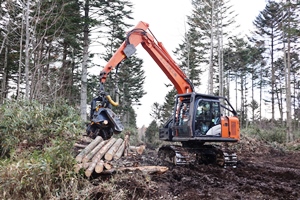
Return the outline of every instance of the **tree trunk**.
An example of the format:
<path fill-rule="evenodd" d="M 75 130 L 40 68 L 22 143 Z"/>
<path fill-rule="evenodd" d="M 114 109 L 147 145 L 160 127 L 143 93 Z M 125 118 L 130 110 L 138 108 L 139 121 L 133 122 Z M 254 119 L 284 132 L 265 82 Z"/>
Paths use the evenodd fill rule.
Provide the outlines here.
<path fill-rule="evenodd" d="M 23 42 L 23 32 L 24 26 L 23 19 L 24 19 L 22 16 L 21 27 L 21 36 L 19 46 L 20 50 L 19 55 L 19 60 L 18 73 L 17 88 L 16 95 L 16 99 L 19 99 L 20 97 L 20 88 L 22 73 L 22 58 L 23 44 L 22 46 Z"/>
<path fill-rule="evenodd" d="M 27 0 L 27 6 L 25 14 L 25 18 L 26 22 L 25 23 L 26 34 L 25 47 L 25 99 L 29 100 L 29 58 L 29 45 L 30 35 L 29 31 L 30 27 L 29 20 L 29 13 L 30 9 L 29 2 L 31 0 Z"/>
<path fill-rule="evenodd" d="M 275 118 L 275 75 L 274 58 L 274 43 L 273 30 L 272 30 L 271 47 L 271 101 L 272 117 L 272 122 L 274 122 Z"/>
<path fill-rule="evenodd" d="M 85 19 L 84 24 L 84 33 L 83 44 L 84 42 L 83 49 L 83 57 L 82 66 L 81 85 L 81 99 L 80 103 L 81 119 L 85 122 L 87 119 L 87 66 L 89 54 L 89 26 L 88 22 L 89 16 L 89 0 L 86 0 L 85 3 L 84 10 L 85 14 L 84 19 Z"/>
<path fill-rule="evenodd" d="M 209 69 L 208 86 L 208 92 L 209 94 L 213 94 L 213 88 L 214 90 L 213 81 L 213 77 L 214 73 L 213 66 L 213 52 L 214 44 L 213 40 L 214 40 L 213 34 L 214 34 L 213 28 L 214 18 L 213 20 L 214 14 L 214 7 L 212 2 L 212 14 L 211 21 L 210 44 L 210 52 L 209 65 Z"/>
<path fill-rule="evenodd" d="M 5 48 L 4 57 L 4 64 L 2 72 L 2 79 L 1 88 L 0 103 L 3 103 L 7 93 L 7 84 L 6 86 L 7 80 L 7 75 L 8 59 L 8 47 L 6 44 Z"/>
<path fill-rule="evenodd" d="M 259 115 L 260 127 L 262 124 L 262 97 L 263 87 L 262 89 L 263 85 L 263 63 L 261 63 L 260 70 L 260 84 L 259 88 L 260 92 L 259 101 L 259 105 L 260 109 L 259 107 L 260 110 L 259 113 L 260 111 Z"/>
<path fill-rule="evenodd" d="M 290 83 L 291 77 L 290 79 L 291 69 L 291 62 L 290 53 L 291 49 L 290 32 L 290 2 L 289 0 L 287 1 L 289 6 L 288 9 L 288 29 L 287 46 L 288 44 L 287 51 L 287 69 L 285 70 L 286 72 L 286 102 L 287 110 L 286 114 L 287 118 L 287 127 L 286 132 L 287 138 L 287 142 L 289 142 L 293 141 L 292 126 L 292 122 L 291 124 L 292 119 L 291 114 L 291 87 Z"/>
<path fill-rule="evenodd" d="M 114 160 L 118 160 L 123 154 L 125 150 L 125 143 L 126 143 L 124 140 L 115 154 L 113 158 Z"/>

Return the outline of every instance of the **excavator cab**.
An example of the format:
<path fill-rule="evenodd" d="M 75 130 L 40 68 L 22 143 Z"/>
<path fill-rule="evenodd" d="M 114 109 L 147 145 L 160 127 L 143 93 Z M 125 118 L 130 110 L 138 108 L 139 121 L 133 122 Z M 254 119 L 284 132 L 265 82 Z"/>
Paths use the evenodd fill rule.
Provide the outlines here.
<path fill-rule="evenodd" d="M 239 123 L 236 112 L 226 98 L 217 96 L 207 95 L 197 93 L 193 93 L 181 94 L 177 95 L 174 108 L 174 113 L 170 119 L 166 122 L 160 130 L 160 139 L 165 141 L 190 142 L 198 142 L 203 144 L 205 142 L 237 142 L 239 139 Z M 226 116 L 222 115 L 222 112 L 232 113 L 230 116 Z"/>

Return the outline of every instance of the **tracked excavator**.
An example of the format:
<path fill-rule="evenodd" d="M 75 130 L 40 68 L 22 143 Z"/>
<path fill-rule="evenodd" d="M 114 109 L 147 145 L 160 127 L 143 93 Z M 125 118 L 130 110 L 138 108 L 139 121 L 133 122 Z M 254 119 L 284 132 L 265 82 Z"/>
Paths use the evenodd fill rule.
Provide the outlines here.
<path fill-rule="evenodd" d="M 237 157 L 235 153 L 227 150 L 225 144 L 238 142 L 240 138 L 239 121 L 236 111 L 227 99 L 223 97 L 196 93 L 192 83 L 181 69 L 175 62 L 166 50 L 161 42 L 158 42 L 150 30 L 148 24 L 141 21 L 133 29 L 128 32 L 125 40 L 114 54 L 100 73 L 100 96 L 91 104 L 91 122 L 87 129 L 89 134 L 94 135 L 100 135 L 106 138 L 111 137 L 113 133 L 118 133 L 122 131 L 123 127 L 120 121 L 107 105 L 112 104 L 116 104 L 104 91 L 104 87 L 108 74 L 120 64 L 123 60 L 127 59 L 136 52 L 136 47 L 141 44 L 173 84 L 177 91 L 177 95 L 175 99 L 175 103 L 172 116 L 162 126 L 159 131 L 159 139 L 163 141 L 175 142 L 170 145 L 165 145 L 159 148 L 158 154 L 162 159 L 167 160 L 177 165 L 193 163 L 211 163 L 226 167 L 231 166 L 235 167 L 237 162 Z M 100 105 L 95 104 L 100 101 Z M 227 113 L 227 116 L 222 114 Z"/>

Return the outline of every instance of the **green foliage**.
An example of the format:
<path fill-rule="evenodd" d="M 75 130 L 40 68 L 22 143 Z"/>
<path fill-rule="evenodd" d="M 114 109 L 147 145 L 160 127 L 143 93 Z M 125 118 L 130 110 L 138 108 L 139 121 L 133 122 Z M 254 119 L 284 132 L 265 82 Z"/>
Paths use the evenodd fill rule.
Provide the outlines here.
<path fill-rule="evenodd" d="M 26 158 L 18 160 L 19 161 L 5 160 L 1 161 L 0 166 L 0 190 L 0 195 L 6 199 L 48 199 L 58 197 L 63 198 L 80 197 L 80 191 L 88 182 L 74 173 L 73 167 L 75 162 L 71 154 L 73 145 L 66 141 L 51 140 L 53 146 L 44 149 L 44 151 L 34 151 Z"/>
<path fill-rule="evenodd" d="M 111 72 L 108 77 L 105 84 L 105 88 L 112 98 L 116 100 L 116 87 L 118 88 L 120 96 L 119 103 L 121 104 L 117 107 L 113 108 L 115 112 L 121 115 L 124 123 L 128 126 L 136 126 L 136 115 L 132 107 L 132 106 L 140 104 L 140 100 L 146 93 L 143 88 L 144 81 L 145 77 L 143 68 L 143 61 L 134 55 L 128 59 L 124 60 L 121 65 L 115 66 L 116 70 Z M 106 48 L 106 52 L 100 56 L 106 61 L 107 61 L 111 58 L 123 42 L 125 40 L 126 32 L 132 26 L 126 22 L 131 19 L 133 4 L 128 1 L 112 1 L 114 2 L 109 2 L 109 6 L 105 7 L 103 15 L 105 19 L 106 30 L 105 34 L 107 39 L 104 45 Z"/>
<path fill-rule="evenodd" d="M 173 113 L 174 106 L 175 102 L 175 97 L 177 93 L 174 87 L 166 94 L 165 99 L 165 100 L 162 106 L 161 114 L 162 118 L 160 122 L 160 124 L 164 124 L 170 117 Z"/>
<path fill-rule="evenodd" d="M 145 133 L 145 137 L 147 146 L 149 148 L 157 148 L 161 143 L 161 141 L 159 139 L 159 129 L 157 124 L 155 120 L 153 120 L 150 124 Z"/>
<path fill-rule="evenodd" d="M 82 123 L 78 116 L 78 112 L 73 108 L 65 104 L 60 104 L 43 106 L 37 102 L 21 101 L 8 101 L 0 107 L 0 113 L 3 113 L 0 117 L 0 140 L 0 155 L 3 156 L 8 154 L 9 150 L 13 150 L 22 143 L 26 143 L 26 148 L 40 149 L 48 145 L 51 139 L 58 138 L 66 140 L 74 139 L 82 130 Z"/>
<path fill-rule="evenodd" d="M 73 108 L 65 104 L 60 104 L 44 106 L 36 102 L 18 101 L 5 102 L 0 108 L 2 114 L 0 118 L 1 155 L 9 155 L 11 157 L 0 160 L 0 195 L 5 199 L 51 199 L 55 198 L 78 199 L 86 198 L 87 193 L 82 191 L 88 188 L 90 183 L 78 174 L 75 174 L 73 169 L 75 162 L 73 152 L 73 145 L 78 136 L 82 131 L 82 123 L 80 120 L 78 112 Z"/>
<path fill-rule="evenodd" d="M 266 142 L 273 143 L 277 143 L 287 145 L 286 140 L 286 127 L 282 125 L 272 123 L 264 121 L 263 123 L 259 124 L 254 124 L 250 126 L 246 129 L 241 130 L 241 132 L 248 135 L 252 137 L 255 137 L 262 140 Z M 300 136 L 299 132 L 295 131 L 294 133 L 295 139 L 296 140 L 300 138 Z"/>
<path fill-rule="evenodd" d="M 284 126 L 265 121 L 262 121 L 264 122 L 260 124 L 256 124 L 252 125 L 246 129 L 242 129 L 241 132 L 246 135 L 269 144 L 271 146 L 276 149 L 285 150 L 295 151 L 299 151 L 300 149 L 300 133 L 297 129 L 292 133 L 294 137 L 294 141 L 290 142 L 286 142 L 286 127 Z"/>
<path fill-rule="evenodd" d="M 196 30 L 195 26 L 192 26 L 184 36 L 184 40 L 174 52 L 178 58 L 180 62 L 180 66 L 183 71 L 184 71 L 191 82 L 195 87 L 197 87 L 201 85 L 201 80 L 200 76 L 203 74 L 203 70 L 201 69 L 201 65 L 203 62 L 205 53 L 204 50 L 204 45 L 201 39 L 202 35 Z"/>

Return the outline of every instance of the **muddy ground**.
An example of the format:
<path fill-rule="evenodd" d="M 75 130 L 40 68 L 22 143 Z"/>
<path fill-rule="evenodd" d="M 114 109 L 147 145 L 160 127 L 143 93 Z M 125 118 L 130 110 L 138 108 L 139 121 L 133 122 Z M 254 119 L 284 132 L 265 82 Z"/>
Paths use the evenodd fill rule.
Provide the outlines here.
<path fill-rule="evenodd" d="M 133 172 L 125 174 L 118 174 L 108 177 L 97 177 L 103 181 L 114 178 L 116 187 L 124 190 L 131 191 L 126 197 L 126 199 L 187 199 L 191 200 L 196 199 L 275 199 L 300 199 L 300 151 L 287 151 L 277 146 L 271 145 L 248 138 L 244 138 L 240 143 L 234 146 L 238 156 L 237 168 L 223 168 L 211 165 L 196 165 L 178 166 L 168 165 L 169 170 L 162 174 L 154 174 L 150 175 L 139 172 Z M 139 155 L 129 158 L 141 165 L 150 165 L 161 164 L 157 157 L 156 150 L 146 149 L 143 155 Z"/>

